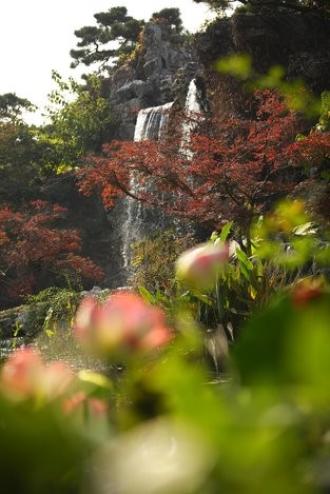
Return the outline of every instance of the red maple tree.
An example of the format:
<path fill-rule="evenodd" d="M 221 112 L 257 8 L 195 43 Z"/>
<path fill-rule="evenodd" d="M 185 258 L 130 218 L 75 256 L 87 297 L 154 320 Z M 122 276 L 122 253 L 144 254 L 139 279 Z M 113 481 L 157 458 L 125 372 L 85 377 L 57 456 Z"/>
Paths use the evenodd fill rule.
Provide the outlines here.
<path fill-rule="evenodd" d="M 68 276 L 72 279 L 77 277 L 92 280 L 100 280 L 103 275 L 102 270 L 90 259 L 79 255 L 81 248 L 81 239 L 77 230 L 60 228 L 57 223 L 64 218 L 67 210 L 58 204 L 51 204 L 45 201 L 37 200 L 31 202 L 19 211 L 15 211 L 10 205 L 3 205 L 0 209 L 0 283 L 2 291 L 1 300 L 2 304 L 7 305 L 20 302 L 23 296 L 33 293 L 49 285 L 50 281 L 55 282 Z"/>
<path fill-rule="evenodd" d="M 299 183 L 309 178 L 309 172 L 302 166 L 307 162 L 314 162 L 317 156 L 320 161 L 324 158 L 330 137 L 312 136 L 296 142 L 297 133 L 305 130 L 306 124 L 301 117 L 288 109 L 279 95 L 270 89 L 254 93 L 252 104 L 253 112 L 246 118 L 231 117 L 224 120 L 197 116 L 198 125 L 192 124 L 188 143 L 182 141 L 182 125 L 177 125 L 181 132 L 170 132 L 166 139 L 156 142 L 149 141 L 135 142 L 114 142 L 104 147 L 104 156 L 91 158 L 88 166 L 79 172 L 80 190 L 89 195 L 95 188 L 99 190 L 106 206 L 111 208 L 119 195 L 128 194 L 149 205 L 161 206 L 170 214 L 184 217 L 215 229 L 226 221 L 234 219 L 244 233 L 248 230 L 253 218 L 263 212 L 276 200 L 292 192 Z M 138 192 L 130 187 L 130 176 L 139 177 L 140 186 Z M 143 187 L 151 181 L 153 187 Z"/>

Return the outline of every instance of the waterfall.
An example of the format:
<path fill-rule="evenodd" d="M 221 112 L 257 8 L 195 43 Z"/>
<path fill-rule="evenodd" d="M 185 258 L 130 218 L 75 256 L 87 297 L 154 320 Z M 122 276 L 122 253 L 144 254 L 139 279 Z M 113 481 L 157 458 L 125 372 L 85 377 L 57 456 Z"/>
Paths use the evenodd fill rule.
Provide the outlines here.
<path fill-rule="evenodd" d="M 122 253 L 125 268 L 128 278 L 132 272 L 131 265 L 131 245 L 140 240 L 148 234 L 148 226 L 150 234 L 151 229 L 155 227 L 155 222 L 151 226 L 147 219 L 147 209 L 138 201 L 130 197 L 126 199 L 125 220 L 122 227 Z M 139 111 L 136 123 L 134 137 L 134 141 L 138 142 L 146 140 L 161 140 L 165 135 L 167 131 L 170 111 L 174 102 L 170 102 L 163 105 L 143 109 Z M 187 118 L 182 127 L 182 137 L 180 149 L 188 158 L 192 158 L 192 153 L 189 149 L 189 143 L 191 134 L 196 126 L 196 120 L 201 118 L 200 116 L 203 111 L 201 101 L 200 92 L 196 83 L 196 79 L 193 79 L 189 85 L 185 103 L 184 112 Z M 130 189 L 133 194 L 138 196 L 140 191 L 147 191 L 152 185 L 142 189 L 139 180 L 138 174 L 133 173 L 130 180 Z"/>
<path fill-rule="evenodd" d="M 153 140 L 160 140 L 166 134 L 169 119 L 169 115 L 173 102 L 170 102 L 163 105 L 142 109 L 138 114 L 134 136 L 134 141 Z M 144 227 L 143 209 L 142 204 L 129 196 L 126 204 L 127 212 L 125 221 L 123 225 L 123 247 L 122 251 L 123 255 L 124 265 L 129 274 L 130 269 L 131 251 L 131 244 L 142 239 Z M 141 190 L 137 174 L 135 173 L 131 175 L 130 184 L 130 189 L 134 195 L 138 195 Z"/>
<path fill-rule="evenodd" d="M 185 102 L 184 112 L 186 119 L 182 126 L 181 152 L 183 152 L 188 158 L 192 158 L 192 153 L 189 147 L 190 136 L 192 132 L 195 128 L 197 124 L 196 119 L 201 118 L 200 116 L 203 110 L 201 105 L 199 91 L 196 84 L 196 80 L 192 79 L 189 85 L 187 94 Z"/>
<path fill-rule="evenodd" d="M 194 114 L 193 113 L 197 114 L 202 112 L 202 107 L 200 101 L 199 91 L 196 84 L 196 80 L 192 79 L 189 85 L 185 103 L 185 112 Z"/>
<path fill-rule="evenodd" d="M 174 102 L 170 102 L 156 107 L 152 107 L 140 110 L 138 115 L 136 124 L 134 137 L 134 141 L 153 140 L 159 140 L 166 131 L 169 115 L 170 110 Z"/>

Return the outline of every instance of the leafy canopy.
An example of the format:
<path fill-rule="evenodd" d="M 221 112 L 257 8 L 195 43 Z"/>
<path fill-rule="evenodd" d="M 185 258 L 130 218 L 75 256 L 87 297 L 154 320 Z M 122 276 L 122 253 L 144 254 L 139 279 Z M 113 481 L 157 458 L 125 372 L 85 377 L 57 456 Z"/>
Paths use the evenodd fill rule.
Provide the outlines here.
<path fill-rule="evenodd" d="M 70 54 L 73 59 L 71 67 L 74 68 L 81 64 L 88 66 L 97 62 L 99 62 L 103 65 L 110 60 L 129 54 L 135 49 L 139 35 L 144 24 L 144 20 L 139 20 L 127 15 L 127 7 L 114 7 L 105 12 L 96 13 L 94 16 L 97 22 L 97 26 L 85 26 L 75 31 L 74 35 L 78 38 L 77 49 L 70 50 Z"/>
<path fill-rule="evenodd" d="M 13 121 L 20 120 L 24 111 L 29 112 L 33 111 L 37 108 L 27 99 L 18 97 L 15 93 L 7 93 L 0 96 L 0 122 L 9 121 Z"/>
<path fill-rule="evenodd" d="M 9 201 L 18 204 L 25 200 L 32 199 L 35 195 L 41 177 L 47 175 L 51 172 L 51 165 L 53 150 L 48 143 L 42 142 L 37 138 L 37 132 L 33 129 L 22 123 L 6 122 L 8 123 L 0 123 L 0 203 Z"/>
<path fill-rule="evenodd" d="M 30 111 L 34 111 L 35 107 L 28 99 L 18 97 L 15 93 L 7 93 L 0 96 L 0 203 L 9 201 L 19 205 L 23 201 L 34 198 L 38 182 L 42 176 L 48 175 L 51 171 L 51 164 L 54 159 L 54 150 L 50 143 L 46 143 L 39 139 L 39 132 L 37 128 L 27 125 L 24 121 L 24 113 Z"/>
<path fill-rule="evenodd" d="M 110 107 L 109 99 L 106 95 L 103 86 L 103 79 L 94 75 L 88 75 L 85 84 L 79 84 L 72 78 L 65 82 L 59 73 L 53 72 L 53 79 L 57 87 L 50 95 L 50 105 L 47 110 L 50 124 L 42 130 L 39 137 L 43 142 L 47 142 L 54 147 L 56 154 L 54 164 L 55 168 L 74 165 L 86 154 L 92 152 L 99 152 L 103 143 L 111 139 L 114 123 Z"/>
<path fill-rule="evenodd" d="M 153 13 L 151 20 L 161 22 L 165 22 L 171 26 L 174 26 L 174 29 L 179 33 L 181 33 L 183 28 L 182 23 L 182 21 L 180 11 L 178 8 L 165 8 L 157 12 Z"/>

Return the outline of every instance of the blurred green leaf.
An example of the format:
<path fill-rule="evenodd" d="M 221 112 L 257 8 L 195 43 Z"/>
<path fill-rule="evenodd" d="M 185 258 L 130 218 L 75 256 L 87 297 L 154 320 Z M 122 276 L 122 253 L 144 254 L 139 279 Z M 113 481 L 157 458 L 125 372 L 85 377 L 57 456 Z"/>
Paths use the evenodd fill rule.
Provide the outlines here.
<path fill-rule="evenodd" d="M 215 67 L 217 71 L 245 80 L 252 76 L 252 64 L 251 59 L 248 55 L 244 54 L 237 54 L 224 58 L 223 58 L 216 62 Z"/>

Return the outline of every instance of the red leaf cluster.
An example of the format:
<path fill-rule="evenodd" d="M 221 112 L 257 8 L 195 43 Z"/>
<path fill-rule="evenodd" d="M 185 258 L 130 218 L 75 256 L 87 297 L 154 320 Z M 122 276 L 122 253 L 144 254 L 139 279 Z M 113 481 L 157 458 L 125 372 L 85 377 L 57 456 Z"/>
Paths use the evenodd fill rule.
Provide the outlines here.
<path fill-rule="evenodd" d="M 91 159 L 79 176 L 80 190 L 87 195 L 96 189 L 100 191 L 105 205 L 111 208 L 117 197 L 127 194 L 150 205 L 164 208 L 167 213 L 217 227 L 229 219 L 234 219 L 243 228 L 248 227 L 253 218 L 269 207 L 274 201 L 292 192 L 298 183 L 308 178 L 302 162 L 320 160 L 329 150 L 329 136 L 311 134 L 306 140 L 295 142 L 297 134 L 304 130 L 305 124 L 299 116 L 288 109 L 278 94 L 270 90 L 255 92 L 253 104 L 254 115 L 247 118 L 230 118 L 222 121 L 212 118 L 202 118 L 191 132 L 187 143 L 183 138 L 182 125 L 176 125 L 166 138 L 156 142 L 149 141 L 135 142 L 114 142 L 104 147 L 104 157 Z M 132 175 L 139 180 L 138 192 L 129 185 Z"/>
<path fill-rule="evenodd" d="M 44 287 L 50 279 L 55 280 L 64 275 L 78 275 L 82 278 L 93 280 L 100 280 L 103 275 L 102 270 L 89 259 L 79 255 L 81 248 L 81 240 L 78 230 L 60 228 L 57 224 L 67 210 L 58 204 L 51 204 L 45 201 L 37 200 L 28 204 L 20 211 L 16 211 L 9 206 L 1 206 L 0 211 L 0 284 L 2 288 L 3 300 L 5 304 L 18 302 L 21 297 Z"/>

